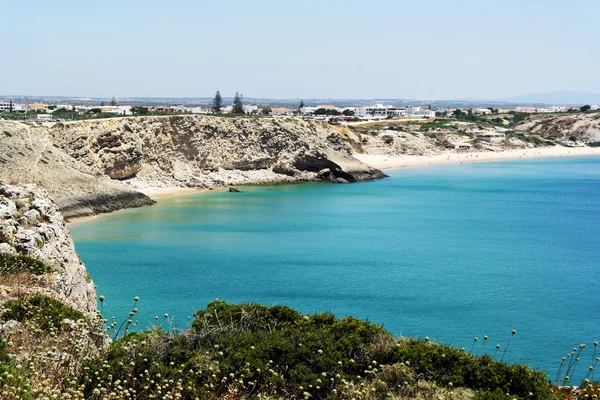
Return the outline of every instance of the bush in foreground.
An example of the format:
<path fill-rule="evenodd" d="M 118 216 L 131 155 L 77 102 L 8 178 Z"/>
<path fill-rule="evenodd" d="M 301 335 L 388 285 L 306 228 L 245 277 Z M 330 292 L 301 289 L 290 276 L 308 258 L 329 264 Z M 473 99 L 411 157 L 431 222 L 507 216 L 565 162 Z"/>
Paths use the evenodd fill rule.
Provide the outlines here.
<path fill-rule="evenodd" d="M 452 399 L 467 398 L 554 399 L 553 389 L 545 374 L 520 365 L 509 365 L 486 356 L 476 357 L 448 346 L 411 339 L 396 340 L 381 327 L 355 318 L 337 318 L 331 314 L 303 315 L 292 309 L 280 306 L 270 307 L 254 304 L 230 305 L 221 301 L 216 301 L 196 313 L 194 322 L 188 330 L 178 334 L 163 331 L 158 327 L 146 332 L 134 333 L 114 342 L 107 354 L 88 362 L 78 380 L 87 398 L 109 398 L 108 394 L 113 393 L 115 398 L 125 398 L 134 392 L 137 399 L 164 398 L 306 398 L 437 398 Z"/>

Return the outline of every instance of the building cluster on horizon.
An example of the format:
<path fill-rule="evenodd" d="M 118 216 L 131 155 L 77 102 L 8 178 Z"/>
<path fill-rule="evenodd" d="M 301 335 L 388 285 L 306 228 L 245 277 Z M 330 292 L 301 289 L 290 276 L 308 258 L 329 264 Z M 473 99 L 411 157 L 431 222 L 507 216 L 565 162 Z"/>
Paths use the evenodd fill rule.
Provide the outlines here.
<path fill-rule="evenodd" d="M 266 107 L 262 108 L 257 105 L 243 105 L 245 114 L 260 114 L 265 112 L 271 115 L 283 115 L 319 118 L 330 118 L 335 116 L 344 117 L 351 117 L 368 120 L 376 120 L 394 117 L 419 117 L 430 118 L 435 117 L 435 111 L 419 106 L 398 107 L 389 105 L 377 104 L 371 106 L 351 107 L 338 107 L 333 105 L 324 104 L 315 106 L 306 106 L 298 108 L 276 107 Z M 64 110 L 81 114 L 92 113 L 112 114 L 125 116 L 134 115 L 134 106 L 128 105 L 82 105 L 33 103 L 29 104 L 0 101 L 0 112 L 7 112 L 11 111 L 35 113 L 34 117 L 39 120 L 50 120 L 55 111 Z M 215 113 L 212 107 L 173 105 L 160 105 L 156 106 L 143 106 L 152 112 L 203 114 Z M 221 113 L 232 113 L 232 105 L 221 108 Z"/>
<path fill-rule="evenodd" d="M 526 106 L 524 107 L 517 107 L 513 110 L 518 112 L 535 113 L 559 113 L 571 111 L 572 107 L 562 106 L 556 106 L 536 107 L 532 107 Z M 600 109 L 600 107 L 596 105 L 590 105 L 590 111 L 596 111 Z"/>
<path fill-rule="evenodd" d="M 512 111 L 530 113 L 555 113 L 572 111 L 572 107 L 562 106 L 531 107 L 521 106 L 510 108 L 442 108 L 432 109 L 431 106 L 427 107 L 413 105 L 401 106 L 374 104 L 369 106 L 339 107 L 328 104 L 322 104 L 314 106 L 303 105 L 297 108 L 279 107 L 271 107 L 245 104 L 243 108 L 245 114 L 268 114 L 278 116 L 298 116 L 326 120 L 367 121 L 380 120 L 400 117 L 415 118 L 433 118 L 437 116 L 453 116 L 458 111 L 466 114 L 479 115 L 500 114 Z M 135 109 L 143 108 L 150 113 L 201 114 L 214 114 L 214 107 L 206 106 L 172 105 L 147 105 L 142 106 L 122 105 L 103 105 L 82 105 L 33 103 L 29 104 L 0 100 L 0 112 L 22 112 L 31 113 L 30 118 L 40 121 L 51 121 L 57 119 L 52 114 L 59 110 L 83 114 L 108 114 L 118 116 L 130 116 L 135 114 Z M 221 114 L 234 112 L 231 104 L 220 109 Z M 595 111 L 600 109 L 597 105 L 590 105 L 588 110 Z"/>

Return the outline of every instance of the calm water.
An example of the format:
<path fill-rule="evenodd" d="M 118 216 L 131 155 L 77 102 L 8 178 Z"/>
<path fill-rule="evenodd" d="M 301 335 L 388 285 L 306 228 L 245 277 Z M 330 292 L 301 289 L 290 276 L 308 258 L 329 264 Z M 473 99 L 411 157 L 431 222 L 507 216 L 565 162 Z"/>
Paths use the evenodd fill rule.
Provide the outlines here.
<path fill-rule="evenodd" d="M 600 339 L 600 286 L 598 252 L 600 241 L 600 158 L 572 158 L 416 168 L 394 171 L 389 179 L 350 185 L 309 184 L 243 188 L 244 193 L 215 192 L 167 199 L 152 207 L 124 211 L 71 227 L 76 247 L 98 286 L 98 293 L 106 296 L 104 314 L 122 320 L 127 316 L 136 295 L 140 296 L 138 320 L 143 328 L 154 322 L 154 316 L 169 313 L 182 328 L 196 309 L 217 298 L 232 302 L 255 302 L 288 305 L 307 313 L 330 311 L 340 316 L 353 315 L 383 325 L 396 335 L 438 338 L 440 342 L 470 349 L 475 335 L 481 339 L 475 349 L 479 352 L 484 334 L 491 338 L 482 350 L 492 352 L 496 343 L 505 345 L 512 329 L 518 330 L 504 359 L 526 363 L 550 371 L 552 380 L 561 357 L 580 342 L 589 344 L 579 370 L 583 374 L 592 359 L 591 342 Z"/>

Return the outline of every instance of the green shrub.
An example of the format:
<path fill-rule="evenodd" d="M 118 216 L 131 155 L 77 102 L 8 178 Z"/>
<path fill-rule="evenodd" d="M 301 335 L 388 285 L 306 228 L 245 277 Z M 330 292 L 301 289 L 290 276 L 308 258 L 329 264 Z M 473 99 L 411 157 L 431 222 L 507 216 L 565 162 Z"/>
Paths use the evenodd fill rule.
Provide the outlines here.
<path fill-rule="evenodd" d="M 8 274 L 12 274 L 28 272 L 37 275 L 42 275 L 52 271 L 52 267 L 46 263 L 34 257 L 22 255 L 13 255 L 5 253 L 0 253 L 0 273 Z M 8 238 L 3 237 L 0 238 L 0 242 L 4 241 L 8 243 Z"/>
<path fill-rule="evenodd" d="M 147 332 L 130 334 L 112 344 L 108 353 L 87 363 L 79 380 L 88 397 L 95 388 L 118 380 L 137 392 L 160 397 L 159 386 L 165 391 L 179 381 L 182 398 L 221 398 L 234 386 L 241 398 L 253 398 L 260 394 L 284 398 L 303 398 L 306 391 L 313 398 L 337 398 L 334 389 L 343 387 L 343 381 L 359 386 L 363 383 L 375 385 L 374 398 L 384 398 L 387 392 L 403 393 L 405 383 L 430 382 L 441 387 L 468 388 L 479 392 L 481 399 L 491 400 L 510 392 L 511 398 L 552 399 L 551 386 L 544 373 L 532 370 L 528 366 L 503 364 L 488 356 L 476 357 L 448 346 L 411 339 L 397 341 L 381 327 L 355 318 L 339 319 L 329 313 L 306 316 L 290 308 L 281 306 L 268 307 L 256 304 L 231 305 L 221 301 L 216 301 L 196 312 L 194 321 L 189 329 L 179 334 L 164 332 L 158 327 Z"/>
<path fill-rule="evenodd" d="M 10 386 L 23 389 L 26 393 L 30 390 L 31 383 L 15 366 L 12 359 L 7 355 L 7 344 L 0 336 L 0 390 L 4 388 L 7 383 L 10 382 Z M 9 382 L 8 376 L 12 376 Z"/>
<path fill-rule="evenodd" d="M 269 394 L 273 389 L 286 394 L 286 398 L 298 392 L 300 387 L 318 397 L 330 396 L 333 385 L 330 380 L 337 372 L 350 381 L 363 372 L 378 352 L 372 346 L 378 336 L 382 335 L 394 341 L 383 329 L 375 325 L 353 318 L 338 319 L 329 313 L 304 316 L 291 308 L 280 306 L 270 307 L 254 304 L 229 305 L 221 300 L 208 304 L 207 309 L 196 312 L 195 320 L 188 332 L 174 336 L 156 330 L 143 334 L 136 333 L 114 343 L 106 359 L 111 368 L 102 370 L 104 360 L 97 359 L 89 363 L 89 372 L 80 380 L 87 383 L 86 388 L 91 390 L 105 377 L 112 375 L 114 379 L 126 379 L 129 374 L 137 374 L 148 369 L 150 375 L 160 374 L 165 379 L 184 379 L 184 387 L 190 387 L 183 398 L 206 397 L 205 385 L 213 385 L 211 392 L 221 397 L 228 389 L 227 379 L 233 377 L 253 383 L 245 394 L 260 392 Z M 131 343 L 136 343 L 135 355 L 132 359 Z M 203 372 L 189 375 L 190 370 Z"/>
<path fill-rule="evenodd" d="M 0 336 L 0 366 L 9 364 L 11 360 L 6 351 L 7 349 L 7 345 L 5 341 Z"/>
<path fill-rule="evenodd" d="M 534 371 L 526 365 L 510 365 L 495 360 L 487 355 L 475 357 L 463 351 L 452 347 L 439 344 L 411 339 L 402 342 L 398 348 L 395 357 L 404 362 L 408 361 L 417 375 L 422 375 L 424 379 L 433 381 L 441 385 L 447 385 L 451 383 L 455 386 L 462 386 L 483 392 L 499 390 L 506 393 L 523 398 L 531 398 L 530 392 L 537 399 L 552 399 L 552 386 L 545 373 L 540 371 Z"/>
<path fill-rule="evenodd" d="M 495 389 L 497 390 L 489 391 L 484 391 L 479 393 L 475 396 L 473 400 L 509 400 L 513 398 L 509 395 L 508 395 L 501 390 L 499 389 Z"/>
<path fill-rule="evenodd" d="M 84 319 L 83 313 L 75 310 L 61 302 L 45 296 L 39 295 L 33 295 L 28 297 L 7 302 L 3 307 L 4 311 L 0 317 L 2 321 L 15 320 L 20 322 L 27 321 L 34 321 L 37 327 L 44 331 L 56 330 L 60 330 L 63 319 L 77 320 Z"/>
<path fill-rule="evenodd" d="M 531 114 L 522 112 L 515 112 L 511 111 L 510 114 L 512 114 L 512 120 L 513 124 L 517 124 L 526 120 Z"/>
<path fill-rule="evenodd" d="M 537 146 L 541 145 L 546 142 L 544 142 L 537 137 L 533 136 L 529 136 L 528 138 L 527 136 L 527 142 L 531 142 L 535 144 Z"/>

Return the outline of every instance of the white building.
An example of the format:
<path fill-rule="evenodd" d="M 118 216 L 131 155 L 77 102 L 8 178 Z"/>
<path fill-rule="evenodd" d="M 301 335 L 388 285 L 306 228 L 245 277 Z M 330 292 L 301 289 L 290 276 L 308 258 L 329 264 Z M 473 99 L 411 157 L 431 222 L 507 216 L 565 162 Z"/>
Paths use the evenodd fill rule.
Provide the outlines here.
<path fill-rule="evenodd" d="M 289 109 L 285 107 L 273 107 L 275 108 L 271 108 L 271 114 L 274 115 L 292 115 L 292 110 Z"/>
<path fill-rule="evenodd" d="M 118 115 L 133 115 L 132 108 L 132 106 L 117 106 L 116 109 L 116 113 L 117 111 Z"/>
<path fill-rule="evenodd" d="M 388 107 L 381 104 L 376 104 L 372 106 L 360 107 L 356 108 L 356 115 L 363 118 L 372 117 L 387 117 L 387 113 Z"/>
<path fill-rule="evenodd" d="M 212 110 L 211 108 L 203 107 L 193 107 L 187 109 L 190 113 L 195 114 L 207 114 L 211 112 L 212 112 Z"/>
<path fill-rule="evenodd" d="M 244 111 L 246 114 L 250 114 L 258 112 L 258 107 L 255 105 L 244 105 L 243 107 Z"/>
<path fill-rule="evenodd" d="M 417 106 L 401 107 L 387 106 L 380 104 L 375 104 L 377 105 L 356 108 L 356 115 L 363 118 L 386 118 L 389 116 L 415 116 L 431 118 L 435 116 L 435 111 L 422 109 L 424 107 Z"/>
<path fill-rule="evenodd" d="M 408 106 L 406 110 L 406 114 L 405 115 L 409 116 L 427 118 L 434 118 L 435 116 L 435 112 L 434 110 L 426 109 L 420 106 Z"/>
<path fill-rule="evenodd" d="M 472 150 L 472 146 L 466 143 L 460 143 L 455 145 L 455 151 L 458 152 L 467 152 Z"/>
<path fill-rule="evenodd" d="M 495 143 L 505 141 L 506 137 L 505 133 L 499 132 L 487 132 L 483 133 L 477 134 L 476 139 L 477 140 L 485 141 L 491 143 Z"/>
<path fill-rule="evenodd" d="M 69 111 L 73 110 L 73 106 L 69 104 L 58 104 L 56 105 L 54 110 L 58 110 L 63 109 Z"/>
<path fill-rule="evenodd" d="M 12 103 L 9 101 L 0 101 L 0 112 L 9 112 L 12 106 L 12 111 L 18 111 L 23 112 L 27 111 L 27 106 L 26 104 L 16 103 Z"/>
<path fill-rule="evenodd" d="M 35 115 L 38 122 L 47 122 L 52 120 L 53 116 L 50 114 L 37 114 Z"/>
<path fill-rule="evenodd" d="M 82 113 L 86 113 L 92 109 L 93 107 L 84 106 L 78 105 L 79 106 L 75 106 L 75 111 L 81 114 Z"/>
<path fill-rule="evenodd" d="M 174 105 L 176 106 L 171 106 L 171 111 L 176 112 L 183 113 L 188 112 L 188 108 L 182 105 Z"/>
<path fill-rule="evenodd" d="M 398 116 L 406 116 L 407 114 L 407 112 L 405 108 L 401 107 L 391 107 L 387 109 L 386 113 L 387 115 Z"/>
<path fill-rule="evenodd" d="M 305 107 L 300 108 L 300 113 L 303 115 L 314 115 L 314 112 L 318 110 L 318 107 L 309 107 L 305 106 Z"/>

